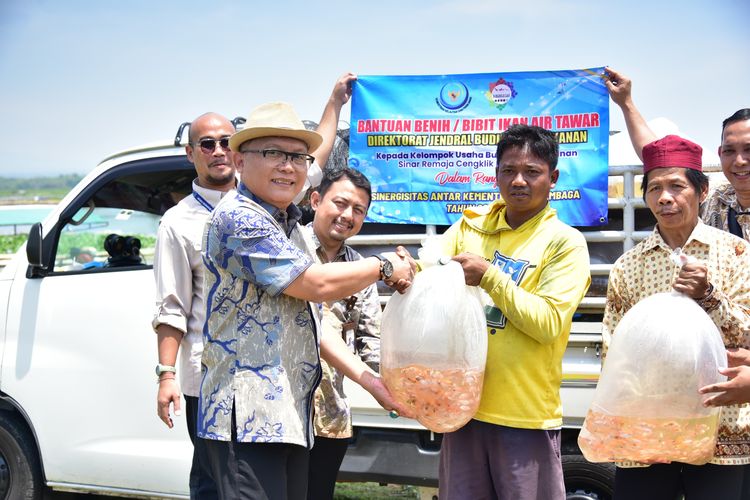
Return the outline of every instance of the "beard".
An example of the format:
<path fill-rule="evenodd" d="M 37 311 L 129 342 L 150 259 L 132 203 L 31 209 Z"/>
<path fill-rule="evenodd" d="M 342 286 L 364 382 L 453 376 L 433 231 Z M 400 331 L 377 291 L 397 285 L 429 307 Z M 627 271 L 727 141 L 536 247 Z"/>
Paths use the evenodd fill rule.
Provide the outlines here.
<path fill-rule="evenodd" d="M 227 184 L 236 180 L 235 170 L 231 170 L 224 174 L 213 173 L 209 173 L 206 177 L 206 181 L 211 185 L 216 186 L 223 186 Z"/>

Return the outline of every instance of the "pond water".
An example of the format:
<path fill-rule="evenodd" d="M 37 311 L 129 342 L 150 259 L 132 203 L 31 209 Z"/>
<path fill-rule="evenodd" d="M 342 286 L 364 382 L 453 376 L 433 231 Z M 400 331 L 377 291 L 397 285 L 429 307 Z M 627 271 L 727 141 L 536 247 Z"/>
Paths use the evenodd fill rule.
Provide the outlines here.
<path fill-rule="evenodd" d="M 28 232 L 33 223 L 40 222 L 54 209 L 55 205 L 43 205 L 0 205 L 0 235 L 24 234 Z"/>

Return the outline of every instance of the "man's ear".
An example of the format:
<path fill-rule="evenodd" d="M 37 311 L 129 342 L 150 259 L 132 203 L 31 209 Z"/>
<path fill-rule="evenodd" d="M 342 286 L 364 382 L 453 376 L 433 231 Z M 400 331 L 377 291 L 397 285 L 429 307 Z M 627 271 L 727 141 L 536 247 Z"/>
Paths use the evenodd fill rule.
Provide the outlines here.
<path fill-rule="evenodd" d="M 237 173 L 242 173 L 242 172 L 244 165 L 244 155 L 240 153 L 236 152 L 237 153 L 233 152 L 233 162 Z"/>
<path fill-rule="evenodd" d="M 320 203 L 321 199 L 320 195 L 318 191 L 312 191 L 309 198 L 311 207 L 314 210 L 316 210 Z"/>
<path fill-rule="evenodd" d="M 556 169 L 551 172 L 550 176 L 551 178 L 550 189 L 554 188 L 558 179 L 559 175 L 559 169 L 556 168 Z"/>
<path fill-rule="evenodd" d="M 709 189 L 709 185 L 706 185 L 701 188 L 700 196 L 699 197 L 699 204 L 703 204 L 705 201 L 707 197 Z"/>
<path fill-rule="evenodd" d="M 189 144 L 188 143 L 185 147 L 187 158 L 190 163 L 194 163 L 193 154 L 193 147 Z"/>

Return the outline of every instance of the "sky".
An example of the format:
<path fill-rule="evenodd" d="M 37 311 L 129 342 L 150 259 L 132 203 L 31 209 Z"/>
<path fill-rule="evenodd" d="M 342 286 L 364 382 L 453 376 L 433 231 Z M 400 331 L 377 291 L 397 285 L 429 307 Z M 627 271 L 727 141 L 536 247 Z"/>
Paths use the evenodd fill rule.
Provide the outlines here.
<path fill-rule="evenodd" d="M 338 76 L 349 70 L 360 75 L 422 75 L 559 70 L 610 66 L 633 79 L 633 98 L 647 120 L 665 117 L 676 123 L 682 133 L 712 151 L 720 142 L 721 121 L 739 108 L 750 107 L 750 29 L 750 3 L 746 0 L 620 1 L 548 0 L 359 1 L 262 1 L 126 0 L 0 0 L 0 134 L 6 145 L 0 160 L 0 177 L 25 177 L 89 172 L 108 154 L 146 143 L 173 138 L 179 125 L 210 109 L 230 117 L 245 116 L 260 103 L 279 100 L 291 102 L 302 118 L 317 121 Z M 619 109 L 611 105 L 611 129 L 625 130 Z M 348 119 L 350 105 L 346 105 L 341 118 Z"/>

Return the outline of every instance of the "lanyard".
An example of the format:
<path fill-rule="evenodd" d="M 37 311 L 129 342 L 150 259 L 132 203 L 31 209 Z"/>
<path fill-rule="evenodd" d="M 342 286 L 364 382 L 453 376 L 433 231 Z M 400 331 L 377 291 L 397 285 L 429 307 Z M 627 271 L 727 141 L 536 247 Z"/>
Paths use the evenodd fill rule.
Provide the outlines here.
<path fill-rule="evenodd" d="M 205 208 L 206 208 L 208 212 L 212 212 L 214 208 L 209 202 L 198 193 L 194 190 L 192 193 L 193 196 L 196 200 L 200 204 Z"/>

